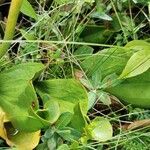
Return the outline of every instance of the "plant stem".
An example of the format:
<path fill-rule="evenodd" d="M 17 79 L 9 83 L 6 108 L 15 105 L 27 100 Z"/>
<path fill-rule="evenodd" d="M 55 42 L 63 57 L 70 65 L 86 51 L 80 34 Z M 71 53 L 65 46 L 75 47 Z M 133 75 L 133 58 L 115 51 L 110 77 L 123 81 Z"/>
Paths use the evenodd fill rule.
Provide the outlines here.
<path fill-rule="evenodd" d="M 16 24 L 17 22 L 18 17 L 21 7 L 23 0 L 12 0 L 9 11 L 7 22 L 5 32 L 4 39 L 2 40 L 12 40 L 13 38 L 14 33 Z M 0 46 L 0 59 L 4 56 L 8 49 L 11 43 L 2 43 Z"/>

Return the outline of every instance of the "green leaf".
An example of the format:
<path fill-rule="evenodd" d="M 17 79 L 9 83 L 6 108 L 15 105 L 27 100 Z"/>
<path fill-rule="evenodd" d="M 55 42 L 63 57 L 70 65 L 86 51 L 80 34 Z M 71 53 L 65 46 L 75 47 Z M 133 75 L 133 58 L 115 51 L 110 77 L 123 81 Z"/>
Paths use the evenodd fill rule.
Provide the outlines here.
<path fill-rule="evenodd" d="M 45 138 L 43 139 L 48 139 L 54 136 L 55 131 L 53 127 L 51 125 L 45 132 L 43 136 Z"/>
<path fill-rule="evenodd" d="M 97 69 L 94 74 L 92 74 L 91 78 L 91 82 L 94 88 L 96 89 L 101 85 L 102 75 L 101 70 L 99 69 Z"/>
<path fill-rule="evenodd" d="M 130 42 L 125 45 L 126 48 L 128 48 L 138 51 L 138 50 L 142 50 L 147 49 L 148 50 L 150 46 L 150 44 L 148 42 L 141 40 L 134 40 Z"/>
<path fill-rule="evenodd" d="M 113 34 L 113 31 L 111 30 L 105 29 L 107 28 L 103 26 L 93 25 L 85 25 L 83 30 L 80 36 L 81 39 L 86 42 L 93 43 L 106 43 L 104 42 L 108 40 L 107 39 Z"/>
<path fill-rule="evenodd" d="M 80 104 L 79 103 L 75 106 L 74 110 L 74 114 L 71 121 L 70 126 L 82 133 L 84 128 L 86 124 L 86 121 L 81 108 Z"/>
<path fill-rule="evenodd" d="M 26 32 L 24 29 L 20 29 L 20 31 L 23 37 L 27 40 L 35 40 L 36 38 L 34 34 L 35 33 L 30 31 L 30 33 Z"/>
<path fill-rule="evenodd" d="M 112 125 L 110 123 L 108 119 L 101 117 L 96 117 L 90 124 L 86 126 L 85 130 L 87 135 L 89 139 L 94 140 L 101 142 L 104 142 L 111 139 L 112 138 L 113 132 Z"/>
<path fill-rule="evenodd" d="M 77 141 L 73 141 L 70 146 L 71 147 L 69 148 L 74 150 L 79 148 L 79 142 Z"/>
<path fill-rule="evenodd" d="M 119 74 L 121 73 L 127 62 L 133 53 L 133 51 L 131 49 L 127 48 L 108 48 L 110 49 L 105 49 L 93 55 L 86 58 L 81 64 L 81 65 L 85 71 L 86 71 L 88 76 L 92 76 L 93 73 L 94 75 L 96 71 L 99 70 L 100 70 L 102 78 L 102 79 L 106 77 L 106 76 L 114 73 Z"/>
<path fill-rule="evenodd" d="M 60 115 L 60 110 L 58 102 L 54 100 L 55 101 L 52 100 L 50 100 L 46 102 L 44 106 L 44 109 L 46 109 L 48 113 L 47 112 L 46 120 L 50 122 L 51 123 L 52 123 L 56 122 Z"/>
<path fill-rule="evenodd" d="M 142 52 L 147 54 L 148 56 L 149 50 L 150 44 L 144 41 L 139 40 L 135 40 L 130 42 L 123 48 L 117 47 L 119 48 L 113 48 L 105 49 L 93 55 L 86 58 L 81 64 L 81 65 L 87 73 L 88 76 L 90 76 L 95 73 L 98 69 L 100 69 L 102 74 L 102 78 L 106 77 L 106 76 L 114 73 L 118 75 L 121 74 L 121 73 L 125 67 L 128 61 L 134 53 L 135 52 L 143 50 L 147 52 Z M 148 68 L 148 67 L 145 67 L 145 71 Z M 149 65 L 149 60 L 148 63 Z M 140 51 L 139 53 L 141 53 Z M 137 55 L 136 53 L 135 55 Z M 147 64 L 145 65 L 147 66 Z"/>
<path fill-rule="evenodd" d="M 37 74 L 42 71 L 44 67 L 42 64 L 36 63 L 26 63 L 18 65 L 17 65 L 5 71 L 0 73 L 0 106 L 4 111 L 8 117 L 8 119 L 12 122 L 13 126 L 19 130 L 24 131 L 36 131 L 40 129 L 45 125 L 48 123 L 44 122 L 38 118 L 33 116 L 33 112 L 34 112 L 39 109 L 38 108 L 38 102 L 36 94 L 32 84 L 32 79 L 36 78 Z"/>
<path fill-rule="evenodd" d="M 49 138 L 46 143 L 47 143 L 47 149 L 54 150 L 56 150 L 57 144 L 57 140 L 55 136 L 54 136 L 50 138 Z"/>
<path fill-rule="evenodd" d="M 88 110 L 90 110 L 94 105 L 96 101 L 96 96 L 97 98 L 96 93 L 97 92 L 91 91 L 88 93 L 88 101 L 89 99 L 88 104 Z"/>
<path fill-rule="evenodd" d="M 29 133 L 27 132 L 18 131 L 18 129 L 14 128 L 12 124 L 8 119 L 5 112 L 4 113 L 0 107 L 0 137 L 3 138 L 10 147 L 15 147 L 19 150 L 20 149 L 25 150 L 29 149 L 33 149 L 38 145 L 40 138 L 40 131 L 34 132 Z M 2 150 L 4 148 L 0 149 Z"/>
<path fill-rule="evenodd" d="M 98 91 L 97 93 L 99 101 L 100 101 L 105 105 L 109 106 L 111 104 L 111 100 L 109 95 L 108 94 L 108 93 L 102 91 Z"/>
<path fill-rule="evenodd" d="M 63 144 L 56 149 L 58 150 L 70 150 L 69 146 L 67 144 Z"/>
<path fill-rule="evenodd" d="M 110 21 L 112 21 L 112 18 L 103 12 L 93 12 L 91 15 L 92 18 L 96 18 L 105 20 Z"/>
<path fill-rule="evenodd" d="M 26 15 L 36 20 L 37 20 L 37 16 L 35 11 L 34 10 L 32 6 L 28 1 L 29 0 L 23 0 L 23 2 L 21 8 L 21 12 Z"/>
<path fill-rule="evenodd" d="M 150 108 L 150 69 L 142 74 L 135 77 L 130 78 L 125 80 L 120 84 L 114 87 L 113 87 L 106 89 L 106 91 L 112 94 L 124 102 L 128 104 L 131 104 L 138 107 L 149 108 Z"/>
<path fill-rule="evenodd" d="M 143 73 L 143 72 L 147 71 L 150 67 L 150 49 L 143 49 L 145 50 L 141 50 L 132 55 L 124 69 L 121 75 L 120 74 L 120 78 L 128 78 L 136 76 Z"/>
<path fill-rule="evenodd" d="M 57 130 L 57 134 L 59 134 L 64 140 L 74 142 L 72 141 L 79 140 L 80 136 L 81 138 L 81 133 L 77 130 L 73 128 L 67 127 L 64 128 L 60 130 Z"/>
<path fill-rule="evenodd" d="M 67 126 L 70 122 L 72 118 L 73 114 L 69 112 L 65 112 L 61 114 L 61 115 L 55 124 L 55 126 L 57 129 L 61 129 Z"/>
<path fill-rule="evenodd" d="M 54 80 L 49 80 L 37 83 L 36 86 L 37 91 L 40 96 L 45 104 L 48 100 L 54 100 L 58 102 L 60 107 L 60 111 L 61 113 L 66 112 L 74 113 L 74 108 L 76 104 L 80 103 L 84 114 L 88 113 L 87 112 L 87 108 L 88 102 L 87 94 L 85 90 L 80 84 L 77 80 L 73 79 L 52 79 Z"/>
<path fill-rule="evenodd" d="M 90 89 L 94 89 L 93 85 L 91 84 L 90 80 L 82 78 L 81 77 L 80 81 L 86 88 Z"/>
<path fill-rule="evenodd" d="M 78 59 L 82 59 L 80 58 L 84 59 L 83 58 L 92 54 L 94 50 L 92 47 L 85 45 L 86 46 L 82 46 L 77 49 L 74 53 L 74 54 L 77 58 Z"/>
<path fill-rule="evenodd" d="M 18 149 L 18 150 L 20 149 L 24 150 L 28 149 L 32 149 L 36 147 L 38 145 L 40 138 L 40 132 L 38 131 L 36 132 L 31 133 L 33 132 L 29 133 L 30 132 L 21 132 L 13 136 L 11 135 L 9 136 L 9 140 L 11 140 Z"/>
<path fill-rule="evenodd" d="M 106 88 L 118 85 L 119 84 L 123 81 L 117 78 L 120 76 L 116 75 L 116 73 L 112 73 L 114 74 L 111 74 L 105 77 L 102 82 L 101 84 L 102 85 L 98 87 L 104 89 Z"/>
<path fill-rule="evenodd" d="M 92 47 L 85 45 L 84 46 L 80 46 L 74 53 L 74 55 L 84 55 L 82 56 L 86 55 L 89 55 L 93 53 L 94 49 Z"/>

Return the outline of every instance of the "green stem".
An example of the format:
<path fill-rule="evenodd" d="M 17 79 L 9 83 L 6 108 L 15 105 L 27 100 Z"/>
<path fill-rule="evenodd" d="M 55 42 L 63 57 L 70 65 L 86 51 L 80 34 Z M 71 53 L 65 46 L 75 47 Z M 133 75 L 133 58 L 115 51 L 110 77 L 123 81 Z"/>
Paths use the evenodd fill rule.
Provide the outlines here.
<path fill-rule="evenodd" d="M 4 38 L 3 40 L 5 41 L 6 40 L 12 40 L 14 35 L 15 28 L 17 21 L 18 17 L 21 7 L 23 0 L 12 0 L 9 11 L 8 18 L 7 22 L 6 27 Z M 5 42 L 1 44 L 0 47 L 0 59 L 4 56 L 10 46 L 11 43 L 5 43 Z"/>

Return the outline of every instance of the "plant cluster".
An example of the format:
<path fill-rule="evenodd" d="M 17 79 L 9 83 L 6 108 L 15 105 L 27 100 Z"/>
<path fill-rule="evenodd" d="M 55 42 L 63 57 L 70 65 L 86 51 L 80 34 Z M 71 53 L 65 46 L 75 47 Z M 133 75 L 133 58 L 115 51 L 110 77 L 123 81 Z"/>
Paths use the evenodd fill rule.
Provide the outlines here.
<path fill-rule="evenodd" d="M 97 150 L 110 149 L 114 150 L 121 149 L 145 150 L 149 149 L 150 123 L 150 43 L 149 36 L 150 14 L 150 2 L 147 0 L 51 0 L 13 0 L 7 4 L 7 0 L 0 1 L 0 16 L 1 21 L 0 28 L 0 95 L 0 145 L 0 149 L 23 150 Z M 8 17 L 1 10 L 6 5 L 10 5 Z"/>

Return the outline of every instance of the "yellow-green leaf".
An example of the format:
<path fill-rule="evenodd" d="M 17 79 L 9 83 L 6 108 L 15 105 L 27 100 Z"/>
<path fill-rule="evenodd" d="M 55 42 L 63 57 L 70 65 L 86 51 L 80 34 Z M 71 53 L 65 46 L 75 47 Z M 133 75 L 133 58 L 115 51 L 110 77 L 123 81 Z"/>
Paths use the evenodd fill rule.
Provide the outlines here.
<path fill-rule="evenodd" d="M 21 12 L 26 15 L 36 20 L 37 20 L 37 16 L 35 11 L 34 10 L 32 6 L 28 1 L 29 0 L 23 0 L 23 2 L 21 8 Z"/>
<path fill-rule="evenodd" d="M 113 134 L 113 131 L 112 126 L 107 118 L 100 117 L 96 117 L 90 124 L 86 126 L 85 130 L 87 135 L 89 139 L 94 140 L 101 142 L 104 142 L 111 139 Z"/>
<path fill-rule="evenodd" d="M 120 78 L 127 78 L 139 75 L 140 74 L 141 74 L 146 71 L 150 68 L 150 49 L 143 49 L 145 50 L 141 50 L 132 55 L 130 59 L 128 60 L 127 64 L 124 69 L 121 75 L 120 74 Z"/>
<path fill-rule="evenodd" d="M 14 130 L 10 129 L 14 127 L 10 125 L 12 124 L 6 126 L 6 124 L 10 123 L 10 121 L 6 118 L 6 114 L 3 112 L 1 108 L 0 109 L 0 137 L 2 137 L 5 141 L 6 139 L 7 144 L 12 147 L 14 146 L 15 147 L 19 150 L 31 150 L 35 148 L 38 144 L 40 139 L 40 131 L 32 132 L 28 133 L 28 132 L 17 131 L 17 130 L 14 132 L 9 132 Z"/>

